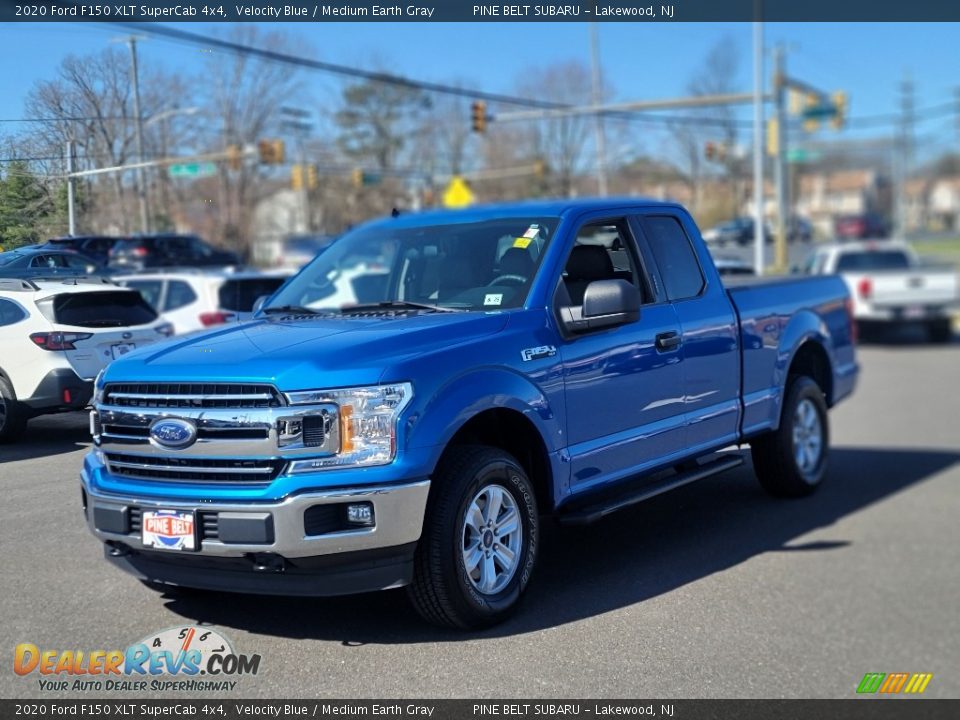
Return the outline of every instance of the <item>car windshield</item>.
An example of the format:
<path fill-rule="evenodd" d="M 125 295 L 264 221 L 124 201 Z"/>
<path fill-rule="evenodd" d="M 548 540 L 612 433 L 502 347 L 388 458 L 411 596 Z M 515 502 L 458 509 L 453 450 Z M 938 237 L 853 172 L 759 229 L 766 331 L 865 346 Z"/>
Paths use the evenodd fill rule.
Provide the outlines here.
<path fill-rule="evenodd" d="M 909 256 L 906 252 L 898 250 L 890 250 L 886 251 L 874 251 L 842 254 L 837 262 L 837 272 L 868 270 L 906 269 L 911 265 Z"/>
<path fill-rule="evenodd" d="M 387 222 L 348 233 L 315 259 L 272 298 L 269 308 L 296 308 L 317 311 L 347 311 L 356 305 L 413 305 L 453 310 L 486 311 L 523 306 L 537 268 L 558 221 L 556 217 L 517 217 L 483 221 L 391 227 Z"/>
<path fill-rule="evenodd" d="M 24 257 L 21 253 L 13 252 L 7 252 L 3 253 L 0 253 L 0 266 L 9 265 L 20 259 Z"/>

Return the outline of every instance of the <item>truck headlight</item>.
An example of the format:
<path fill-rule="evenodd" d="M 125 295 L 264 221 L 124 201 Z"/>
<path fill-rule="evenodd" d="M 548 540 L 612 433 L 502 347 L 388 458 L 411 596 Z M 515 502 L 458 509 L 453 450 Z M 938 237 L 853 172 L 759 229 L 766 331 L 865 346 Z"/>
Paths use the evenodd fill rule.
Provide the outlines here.
<path fill-rule="evenodd" d="M 311 390 L 285 393 L 290 405 L 313 405 L 332 402 L 338 406 L 340 448 L 338 453 L 329 457 L 293 461 L 290 472 L 304 472 L 332 467 L 385 465 L 392 462 L 396 454 L 397 440 L 397 428 L 400 415 L 412 398 L 413 392 L 411 383 L 395 383 L 379 386 L 326 390 Z"/>
<path fill-rule="evenodd" d="M 103 379 L 104 371 L 102 368 L 98 373 L 94 381 L 94 389 L 91 404 L 95 406 L 103 402 L 103 390 L 104 386 Z"/>

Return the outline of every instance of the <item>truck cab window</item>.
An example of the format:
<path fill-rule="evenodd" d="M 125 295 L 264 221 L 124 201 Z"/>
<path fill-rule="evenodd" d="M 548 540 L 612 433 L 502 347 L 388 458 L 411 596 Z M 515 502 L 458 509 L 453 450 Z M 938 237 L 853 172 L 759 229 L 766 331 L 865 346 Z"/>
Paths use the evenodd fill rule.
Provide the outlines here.
<path fill-rule="evenodd" d="M 670 301 L 681 300 L 699 295 L 704 286 L 704 279 L 691 243 L 676 217 L 664 216 L 645 216 L 641 221 L 648 243 L 659 268 L 667 296 Z"/>
<path fill-rule="evenodd" d="M 606 221 L 584 225 L 579 230 L 563 272 L 563 286 L 569 298 L 569 305 L 581 305 L 587 286 L 592 282 L 600 280 L 622 279 L 636 286 L 640 291 L 644 302 L 649 302 L 651 296 L 638 268 L 624 220 Z"/>

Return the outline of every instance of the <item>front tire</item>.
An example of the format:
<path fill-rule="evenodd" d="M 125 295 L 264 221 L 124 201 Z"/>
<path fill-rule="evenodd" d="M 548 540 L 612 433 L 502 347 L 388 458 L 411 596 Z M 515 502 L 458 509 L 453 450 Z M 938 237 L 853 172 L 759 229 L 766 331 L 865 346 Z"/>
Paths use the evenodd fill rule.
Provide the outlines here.
<path fill-rule="evenodd" d="M 754 439 L 750 444 L 755 473 L 762 487 L 775 497 L 799 497 L 810 495 L 820 486 L 826 474 L 829 449 L 829 430 L 827 408 L 823 392 L 816 382 L 806 376 L 791 376 L 787 389 L 779 429 Z"/>
<path fill-rule="evenodd" d="M 9 381 L 4 377 L 0 376 L 0 443 L 13 442 L 22 435 L 26 427 L 27 417 L 22 405 L 17 400 L 16 395 Z"/>
<path fill-rule="evenodd" d="M 450 449 L 434 477 L 422 535 L 416 551 L 413 582 L 408 587 L 408 594 L 419 613 L 430 623 L 467 630 L 484 628 L 505 620 L 515 609 L 528 583 L 536 561 L 539 542 L 539 520 L 533 484 L 514 457 L 498 449 L 479 446 L 463 446 Z"/>

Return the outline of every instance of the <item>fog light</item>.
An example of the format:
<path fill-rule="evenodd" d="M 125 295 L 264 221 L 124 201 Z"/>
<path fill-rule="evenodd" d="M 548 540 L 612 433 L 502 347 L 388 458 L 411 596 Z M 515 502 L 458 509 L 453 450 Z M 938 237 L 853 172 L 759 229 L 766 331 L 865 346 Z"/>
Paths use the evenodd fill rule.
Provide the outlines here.
<path fill-rule="evenodd" d="M 357 504 L 349 504 L 347 507 L 347 521 L 352 524 L 369 526 L 374 525 L 374 511 L 371 503 L 359 503 Z"/>

